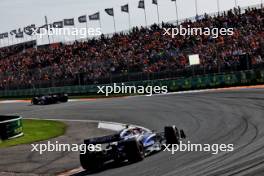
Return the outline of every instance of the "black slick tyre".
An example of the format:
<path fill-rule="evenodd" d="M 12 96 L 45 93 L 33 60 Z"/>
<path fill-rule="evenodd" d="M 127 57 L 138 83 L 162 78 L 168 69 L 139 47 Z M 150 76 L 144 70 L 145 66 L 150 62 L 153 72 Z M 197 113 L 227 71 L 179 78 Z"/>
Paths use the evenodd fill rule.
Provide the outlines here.
<path fill-rule="evenodd" d="M 143 160 L 145 156 L 144 149 L 143 145 L 138 141 L 135 139 L 131 139 L 127 141 L 126 141 L 124 145 L 125 145 L 125 150 L 127 157 L 128 161 L 131 163 L 137 162 Z"/>

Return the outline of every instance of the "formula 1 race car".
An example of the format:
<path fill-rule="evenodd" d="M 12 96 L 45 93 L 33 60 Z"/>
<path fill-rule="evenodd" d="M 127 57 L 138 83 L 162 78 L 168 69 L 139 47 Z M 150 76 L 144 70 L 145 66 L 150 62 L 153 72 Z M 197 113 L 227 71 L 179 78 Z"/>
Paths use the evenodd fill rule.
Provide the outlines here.
<path fill-rule="evenodd" d="M 163 150 L 163 144 L 179 144 L 180 139 L 187 138 L 183 130 L 179 130 L 174 126 L 168 126 L 164 128 L 164 132 L 158 133 L 139 127 L 128 127 L 122 130 L 116 134 L 102 137 L 95 138 L 84 140 L 84 143 L 87 148 L 90 144 L 96 145 L 101 144 L 101 151 L 88 151 L 84 154 L 80 154 L 80 162 L 82 167 L 87 171 L 96 171 L 102 168 L 105 163 L 112 162 L 116 164 L 120 164 L 123 162 L 127 161 L 131 163 L 137 162 L 143 160 L 147 156 L 154 153 Z"/>
<path fill-rule="evenodd" d="M 36 105 L 46 105 L 59 103 L 63 102 L 67 102 L 68 100 L 68 95 L 66 94 L 51 94 L 53 95 L 49 95 L 43 96 L 33 97 L 31 101 L 31 104 Z"/>

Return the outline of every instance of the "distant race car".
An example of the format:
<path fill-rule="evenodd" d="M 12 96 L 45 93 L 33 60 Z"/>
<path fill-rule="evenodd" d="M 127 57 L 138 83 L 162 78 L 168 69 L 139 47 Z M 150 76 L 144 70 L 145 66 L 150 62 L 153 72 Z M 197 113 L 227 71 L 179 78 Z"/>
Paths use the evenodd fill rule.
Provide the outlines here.
<path fill-rule="evenodd" d="M 68 95 L 66 94 L 51 94 L 53 95 L 49 95 L 43 96 L 33 97 L 31 101 L 31 104 L 36 105 L 46 105 L 59 103 L 63 102 L 67 102 L 68 100 Z"/>
<path fill-rule="evenodd" d="M 128 127 L 122 130 L 116 134 L 102 137 L 95 138 L 84 140 L 84 143 L 87 148 L 91 144 L 96 145 L 101 144 L 102 150 L 98 151 L 88 151 L 84 154 L 80 154 L 80 161 L 81 165 L 85 170 L 90 171 L 95 171 L 103 167 L 104 164 L 112 161 L 118 164 L 127 161 L 131 163 L 137 162 L 143 160 L 147 156 L 154 153 L 163 150 L 163 144 L 179 144 L 180 139 L 187 138 L 183 130 L 179 130 L 174 126 L 168 126 L 164 128 L 164 132 L 158 133 L 148 130 L 144 128 L 136 127 Z"/>

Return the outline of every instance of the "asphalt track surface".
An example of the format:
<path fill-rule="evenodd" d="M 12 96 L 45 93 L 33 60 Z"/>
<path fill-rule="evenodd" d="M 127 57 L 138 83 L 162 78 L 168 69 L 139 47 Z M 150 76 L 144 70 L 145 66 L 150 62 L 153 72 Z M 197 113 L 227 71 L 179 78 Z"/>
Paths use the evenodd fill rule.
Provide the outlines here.
<path fill-rule="evenodd" d="M 248 90 L 215 92 L 184 94 L 160 96 L 105 99 L 83 102 L 72 102 L 64 104 L 60 104 L 44 106 L 31 106 L 25 103 L 11 104 L 0 104 L 0 114 L 12 114 L 16 113 L 24 117 L 33 118 L 99 120 L 137 124 L 151 129 L 162 130 L 165 125 L 170 125 L 174 124 L 185 130 L 189 140 L 193 143 L 200 143 L 219 144 L 226 143 L 235 144 L 235 150 L 232 152 L 213 155 L 208 152 L 178 152 L 173 155 L 168 152 L 161 152 L 147 158 L 143 161 L 138 163 L 126 165 L 114 168 L 110 167 L 93 175 L 102 176 L 199 176 L 210 175 L 214 176 L 223 175 L 256 175 L 260 176 L 264 175 L 264 89 L 249 89 Z M 86 175 L 89 173 L 82 173 L 78 175 Z"/>

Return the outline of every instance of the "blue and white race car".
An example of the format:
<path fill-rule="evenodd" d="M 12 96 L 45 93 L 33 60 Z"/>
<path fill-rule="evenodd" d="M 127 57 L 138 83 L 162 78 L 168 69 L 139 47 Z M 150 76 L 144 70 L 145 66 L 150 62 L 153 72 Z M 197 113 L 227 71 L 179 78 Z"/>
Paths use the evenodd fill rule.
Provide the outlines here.
<path fill-rule="evenodd" d="M 143 160 L 147 156 L 154 153 L 163 150 L 163 144 L 179 144 L 180 139 L 186 138 L 186 136 L 183 130 L 179 130 L 174 126 L 168 126 L 164 128 L 164 132 L 158 133 L 149 130 L 144 128 L 128 126 L 116 134 L 102 137 L 84 140 L 84 144 L 88 147 L 90 145 L 101 145 L 101 151 L 88 151 L 84 154 L 80 154 L 80 163 L 84 169 L 90 171 L 94 171 L 100 169 L 107 162 L 114 162 L 117 164 L 127 161 L 131 163 L 137 162 Z"/>

